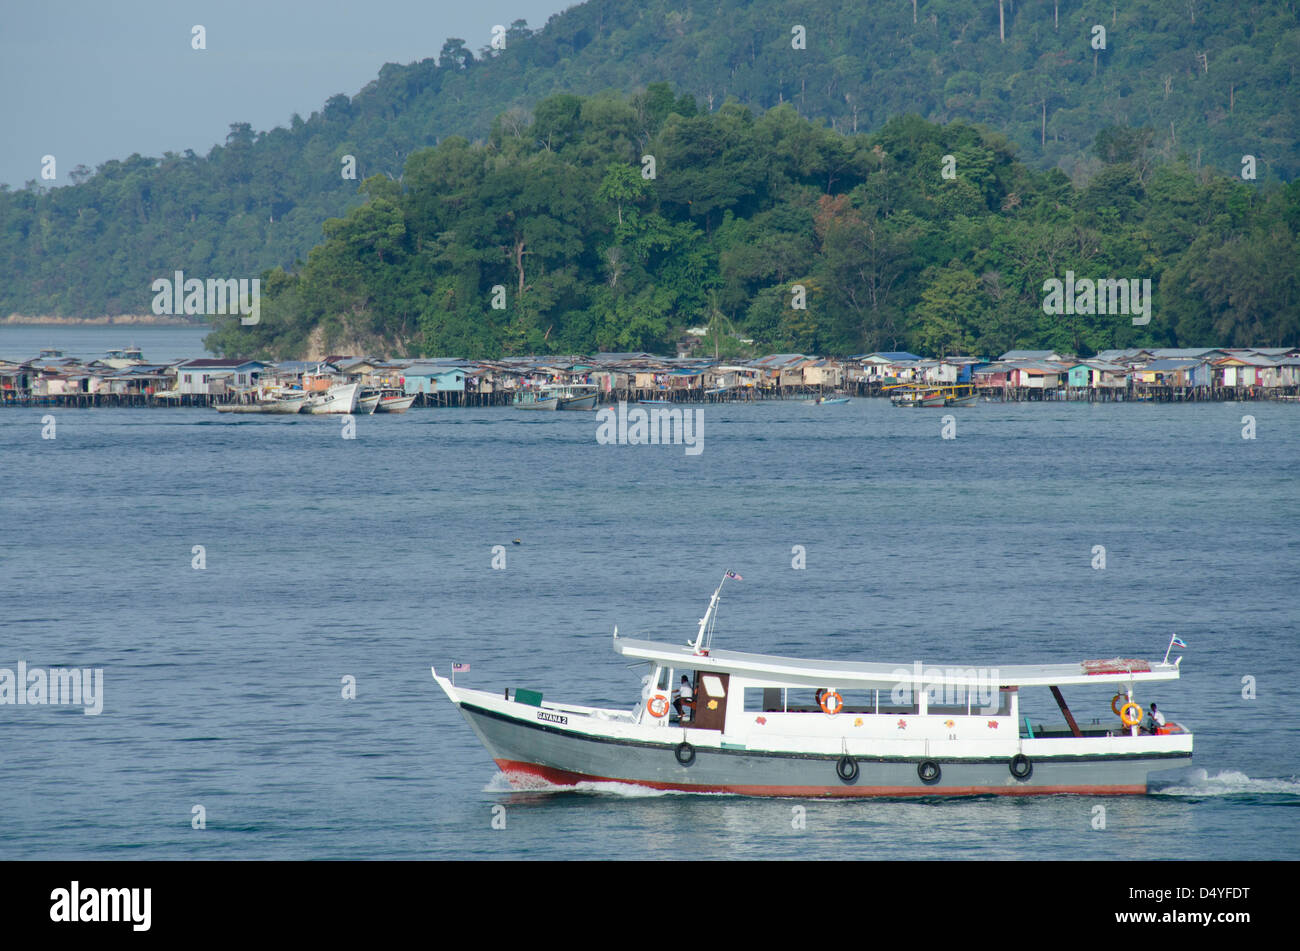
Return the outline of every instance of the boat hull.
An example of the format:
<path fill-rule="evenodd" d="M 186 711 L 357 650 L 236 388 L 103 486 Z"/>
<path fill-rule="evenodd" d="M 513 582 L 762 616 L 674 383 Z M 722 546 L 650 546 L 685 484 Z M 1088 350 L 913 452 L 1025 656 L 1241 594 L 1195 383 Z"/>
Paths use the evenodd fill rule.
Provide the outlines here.
<path fill-rule="evenodd" d="M 238 403 L 216 405 L 217 412 L 241 414 L 298 414 L 306 403 L 305 399 L 279 399 L 260 401 L 246 404 Z"/>
<path fill-rule="evenodd" d="M 840 755 L 787 753 L 718 746 L 717 732 L 664 727 L 664 742 L 612 738 L 575 732 L 547 723 L 526 721 L 463 701 L 459 705 L 469 724 L 513 786 L 524 788 L 543 782 L 562 787 L 584 782 L 611 782 L 664 790 L 756 796 L 813 797 L 938 797 L 986 795 L 1084 794 L 1099 795 L 1146 794 L 1150 772 L 1181 766 L 1192 757 L 1190 752 L 1127 754 L 1108 756 L 1059 756 L 1035 758 L 1030 775 L 1022 780 L 1011 776 L 1008 757 L 963 758 L 854 755 L 856 775 L 850 783 L 837 774 Z M 938 764 L 938 781 L 924 783 L 918 769 L 924 763 Z M 675 749 L 684 740 L 692 745 L 693 760 L 686 766 L 679 762 Z"/>
<path fill-rule="evenodd" d="M 895 396 L 891 397 L 892 405 L 902 408 L 927 408 L 944 407 L 946 398 L 941 394 L 921 397 L 907 397 Z"/>
<path fill-rule="evenodd" d="M 398 414 L 405 413 L 413 404 L 416 398 L 415 394 L 407 396 L 382 398 L 378 402 L 374 412 L 381 413 L 389 413 Z"/>
<path fill-rule="evenodd" d="M 263 404 L 266 412 L 291 415 L 300 413 L 308 401 L 304 396 L 297 398 L 286 398 L 276 399 Z"/>
<path fill-rule="evenodd" d="M 355 383 L 337 385 L 330 388 L 324 396 L 317 396 L 307 407 L 307 412 L 311 414 L 350 414 L 356 411 L 359 403 L 360 391 L 360 384 Z"/>
<path fill-rule="evenodd" d="M 523 410 L 546 411 L 556 411 L 559 407 L 560 400 L 557 398 L 548 398 L 525 402 L 516 402 L 512 404 L 516 409 Z"/>
<path fill-rule="evenodd" d="M 561 399 L 558 408 L 562 411 L 587 411 L 595 409 L 598 397 L 596 393 L 586 395 Z"/>

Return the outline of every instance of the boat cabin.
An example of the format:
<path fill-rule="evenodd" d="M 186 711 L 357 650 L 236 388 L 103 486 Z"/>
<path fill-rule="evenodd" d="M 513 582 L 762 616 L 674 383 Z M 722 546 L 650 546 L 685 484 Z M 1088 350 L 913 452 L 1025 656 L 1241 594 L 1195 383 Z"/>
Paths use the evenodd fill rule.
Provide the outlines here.
<path fill-rule="evenodd" d="M 916 661 L 909 667 L 881 664 L 809 660 L 671 645 L 618 638 L 614 649 L 625 657 L 646 660 L 653 666 L 635 718 L 643 725 L 744 734 L 759 730 L 764 734 L 798 736 L 842 736 L 847 729 L 860 738 L 899 738 L 941 740 L 1014 737 L 1054 739 L 1140 735 L 1143 710 L 1132 701 L 1136 683 L 1177 679 L 1179 666 L 1119 658 L 1069 664 L 1031 665 L 997 668 L 939 668 Z M 1068 685 L 1103 686 L 1114 693 L 1108 705 L 1118 719 L 1101 716 L 1105 698 L 1089 710 L 1085 728 L 1080 726 L 1059 688 Z M 1051 728 L 1021 715 L 1020 691 L 1025 688 L 1048 688 L 1065 722 Z M 683 703 L 680 717 L 675 703 L 683 674 L 690 685 L 693 699 Z M 1163 732 L 1182 732 L 1175 723 Z"/>

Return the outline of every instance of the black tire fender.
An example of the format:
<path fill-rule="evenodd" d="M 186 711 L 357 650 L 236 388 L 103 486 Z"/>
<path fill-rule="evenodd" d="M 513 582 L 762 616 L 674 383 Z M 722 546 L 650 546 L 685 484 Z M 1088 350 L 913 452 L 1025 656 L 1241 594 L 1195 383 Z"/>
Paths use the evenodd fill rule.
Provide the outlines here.
<path fill-rule="evenodd" d="M 674 750 L 675 756 L 680 765 L 689 766 L 695 761 L 696 755 L 694 747 L 685 740 L 676 746 Z"/>
<path fill-rule="evenodd" d="M 942 773 L 939 764 L 933 761 L 926 760 L 918 764 L 917 769 L 918 776 L 922 783 L 926 785 L 934 785 L 940 781 Z"/>
<path fill-rule="evenodd" d="M 855 783 L 859 775 L 859 767 L 856 761 L 848 755 L 844 755 L 837 761 L 836 770 L 838 777 L 844 782 L 850 784 Z"/>
<path fill-rule="evenodd" d="M 1030 759 L 1022 753 L 1019 753 L 1010 760 L 1009 767 L 1012 776 L 1019 780 L 1026 780 L 1032 775 L 1033 769 L 1033 765 Z"/>

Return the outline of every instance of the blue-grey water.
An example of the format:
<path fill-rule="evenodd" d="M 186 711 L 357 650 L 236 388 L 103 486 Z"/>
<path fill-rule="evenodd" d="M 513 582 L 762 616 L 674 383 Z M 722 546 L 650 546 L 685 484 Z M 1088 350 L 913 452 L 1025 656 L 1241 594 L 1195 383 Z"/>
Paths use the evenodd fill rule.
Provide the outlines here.
<path fill-rule="evenodd" d="M 35 358 L 43 348 L 61 348 L 65 356 L 87 361 L 104 358 L 108 350 L 134 346 L 140 347 L 144 359 L 151 362 L 164 363 L 182 359 L 212 356 L 204 349 L 202 341 L 214 328 L 206 326 L 127 325 L 39 325 L 0 324 L 0 359 L 18 361 Z"/>
<path fill-rule="evenodd" d="M 820 407 L 794 402 L 704 407 L 704 449 L 597 445 L 594 414 L 418 409 L 399 417 L 359 417 L 350 441 L 336 417 L 224 417 L 207 410 L 0 410 L 0 665 L 103 667 L 104 713 L 49 706 L 0 706 L 0 858 L 645 858 L 692 857 L 1293 858 L 1300 835 L 1298 640 L 1300 407 L 1268 403 L 1185 405 L 987 404 L 956 412 L 956 439 L 941 439 L 942 412 L 895 410 L 881 400 Z M 744 575 L 725 589 L 715 645 L 789 655 L 977 666 L 1131 656 L 1159 659 L 1174 630 L 1187 642 L 1180 681 L 1142 695 L 1197 732 L 1195 764 L 1150 797 L 806 802 L 806 829 L 792 828 L 794 802 L 713 795 L 510 792 L 463 720 L 430 679 L 429 666 L 469 662 L 468 686 L 538 688 L 550 699 L 632 707 L 640 674 L 611 651 L 611 630 L 685 642 L 724 569 Z M 1111 718 L 1109 690 L 1066 689 L 1077 716 Z M 1051 695 L 1025 694 L 1031 717 L 1053 717 Z M 806 546 L 806 569 L 791 568 L 794 545 Z M 1243 415 L 1255 417 L 1256 439 L 1242 439 Z M 356 699 L 342 699 L 343 677 L 356 677 Z M 495 545 L 505 546 L 506 569 L 492 569 Z M 205 807 L 206 829 L 191 828 L 196 805 Z M 505 806 L 505 829 L 491 826 L 496 804 Z M 204 546 L 206 568 L 193 568 L 193 546 Z"/>

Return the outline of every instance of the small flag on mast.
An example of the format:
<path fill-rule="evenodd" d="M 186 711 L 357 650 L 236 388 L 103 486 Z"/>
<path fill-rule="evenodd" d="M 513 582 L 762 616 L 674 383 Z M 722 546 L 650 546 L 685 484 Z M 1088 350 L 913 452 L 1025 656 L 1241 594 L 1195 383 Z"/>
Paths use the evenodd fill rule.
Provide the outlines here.
<path fill-rule="evenodd" d="M 726 577 L 730 579 L 739 580 L 743 580 L 742 576 L 730 570 L 726 572 Z"/>
<path fill-rule="evenodd" d="M 462 673 L 470 671 L 470 664 L 466 663 L 456 663 L 454 662 L 452 666 L 452 671 Z"/>
<path fill-rule="evenodd" d="M 1175 634 L 1173 634 L 1169 645 L 1166 650 L 1162 663 L 1167 664 L 1169 655 L 1174 646 L 1185 648 L 1187 647 L 1185 642 Z"/>

